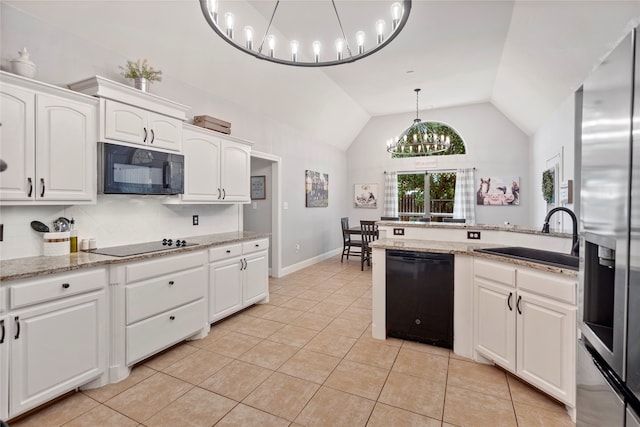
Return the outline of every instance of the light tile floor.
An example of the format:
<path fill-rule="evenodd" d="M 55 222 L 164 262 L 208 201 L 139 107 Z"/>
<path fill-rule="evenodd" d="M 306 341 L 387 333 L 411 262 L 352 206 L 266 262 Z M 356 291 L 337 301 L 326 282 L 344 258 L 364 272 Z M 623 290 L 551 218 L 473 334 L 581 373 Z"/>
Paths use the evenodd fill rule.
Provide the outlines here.
<path fill-rule="evenodd" d="M 325 427 L 348 426 L 520 426 L 574 426 L 563 406 L 501 370 L 460 357 L 445 349 L 396 339 L 382 341 L 371 339 L 371 270 L 360 271 L 359 259 L 341 262 L 338 258 L 332 258 L 281 279 L 270 279 L 271 303 L 253 306 L 215 325 L 206 339 L 182 343 L 136 366 L 128 378 L 118 383 L 74 394 L 12 423 L 11 427 L 42 426 L 243 426 L 320 426 Z"/>

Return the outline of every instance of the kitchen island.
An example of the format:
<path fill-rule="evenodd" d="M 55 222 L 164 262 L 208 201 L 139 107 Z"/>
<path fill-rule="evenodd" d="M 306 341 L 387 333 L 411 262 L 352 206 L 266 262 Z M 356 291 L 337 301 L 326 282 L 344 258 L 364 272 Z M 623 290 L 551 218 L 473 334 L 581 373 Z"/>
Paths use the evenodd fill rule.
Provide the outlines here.
<path fill-rule="evenodd" d="M 454 274 L 453 351 L 458 355 L 480 361 L 496 363 L 565 403 L 571 411 L 575 407 L 575 342 L 577 291 L 577 270 L 475 251 L 475 249 L 502 246 L 520 246 L 569 253 L 571 246 L 571 234 L 547 233 L 509 226 L 475 226 L 460 224 L 417 224 L 412 222 L 380 221 L 380 239 L 373 243 L 372 284 L 372 336 L 378 339 L 387 339 L 386 302 L 386 260 L 387 250 L 415 251 L 454 255 Z M 423 280 L 428 287 L 428 277 Z"/>

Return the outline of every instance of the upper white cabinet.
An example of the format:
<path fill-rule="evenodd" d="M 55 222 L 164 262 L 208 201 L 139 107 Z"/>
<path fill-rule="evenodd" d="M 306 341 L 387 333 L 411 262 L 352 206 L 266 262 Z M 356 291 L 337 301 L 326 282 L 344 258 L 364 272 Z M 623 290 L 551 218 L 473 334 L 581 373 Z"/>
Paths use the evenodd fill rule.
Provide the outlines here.
<path fill-rule="evenodd" d="M 178 119 L 156 113 L 129 105 L 106 99 L 104 124 L 105 128 L 105 139 L 140 144 L 177 151 L 181 149 L 182 131 L 182 121 Z"/>
<path fill-rule="evenodd" d="M 71 204 L 96 203 L 96 168 L 97 114 L 98 100 L 52 86 L 36 82 L 6 73 L 1 73 L 2 83 L 0 90 L 0 156 L 8 165 L 0 181 L 0 200 L 5 204 L 29 204 L 35 202 L 42 204 Z"/>
<path fill-rule="evenodd" d="M 575 406 L 575 353 L 576 331 L 576 280 L 557 274 L 541 272 L 504 263 L 476 259 L 474 263 L 475 313 L 475 348 L 477 352 L 544 391 L 571 406 Z"/>
<path fill-rule="evenodd" d="M 191 108 L 120 83 L 114 82 L 99 76 L 68 85 L 73 90 L 101 98 L 101 117 L 100 140 L 105 141 L 117 141 L 129 143 L 147 145 L 151 147 L 177 151 L 181 151 L 182 131 L 182 123 L 186 118 L 186 112 Z"/>
<path fill-rule="evenodd" d="M 231 137 L 220 135 L 212 131 L 185 124 L 183 134 L 183 153 L 185 157 L 185 190 L 181 198 L 182 202 L 197 203 L 234 203 L 250 201 L 250 143 Z"/>

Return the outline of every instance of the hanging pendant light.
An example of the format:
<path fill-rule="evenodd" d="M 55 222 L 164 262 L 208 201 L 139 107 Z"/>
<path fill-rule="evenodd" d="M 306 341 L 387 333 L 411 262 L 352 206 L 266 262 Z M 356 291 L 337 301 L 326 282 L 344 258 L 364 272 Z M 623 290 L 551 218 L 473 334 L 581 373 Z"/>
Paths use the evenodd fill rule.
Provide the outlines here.
<path fill-rule="evenodd" d="M 416 93 L 416 119 L 414 119 L 413 124 L 398 137 L 387 141 L 387 151 L 398 157 L 428 156 L 448 150 L 451 146 L 450 137 L 443 134 L 439 134 L 426 122 L 422 122 L 418 116 L 419 106 L 419 93 L 421 89 L 413 89 Z"/>
<path fill-rule="evenodd" d="M 335 42 L 335 52 L 320 53 L 320 40 L 308 41 L 303 45 L 301 40 L 290 40 L 291 52 L 280 52 L 281 56 L 277 55 L 275 49 L 275 37 L 270 31 L 281 0 L 276 1 L 261 42 L 254 31 L 258 26 L 246 25 L 245 30 L 245 41 L 239 41 L 235 39 L 234 29 L 237 25 L 235 15 L 231 12 L 220 15 L 219 6 L 220 0 L 199 0 L 204 18 L 217 35 L 239 50 L 260 59 L 280 64 L 307 67 L 316 67 L 329 66 L 350 63 L 366 57 L 378 51 L 389 44 L 403 29 L 408 19 L 411 8 L 412 0 L 397 0 L 390 5 L 391 30 L 385 35 L 385 22 L 383 18 L 373 22 L 366 22 L 367 11 L 361 13 L 362 21 L 362 28 L 348 28 L 346 33 L 336 5 L 336 0 L 320 0 L 331 4 L 338 25 L 333 22 L 319 23 L 324 27 L 329 28 L 334 27 L 339 28 L 339 32 L 332 38 Z M 298 51 L 305 48 L 313 53 L 310 61 L 302 61 Z M 365 40 L 378 43 L 374 46 L 365 46 Z M 219 16 L 224 16 L 223 22 L 219 22 Z M 369 36 L 365 37 L 366 33 L 362 30 L 370 31 Z M 287 7 L 285 1 L 282 7 Z M 366 7 L 363 3 L 362 8 Z"/>

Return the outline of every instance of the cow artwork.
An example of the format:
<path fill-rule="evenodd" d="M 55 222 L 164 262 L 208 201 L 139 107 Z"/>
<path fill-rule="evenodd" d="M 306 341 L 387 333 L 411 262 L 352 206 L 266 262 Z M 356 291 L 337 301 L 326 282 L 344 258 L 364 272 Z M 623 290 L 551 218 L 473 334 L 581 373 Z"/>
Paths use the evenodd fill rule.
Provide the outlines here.
<path fill-rule="evenodd" d="M 518 177 L 491 177 L 485 178 L 481 177 L 476 195 L 477 205 L 506 206 L 520 205 L 520 190 Z"/>

